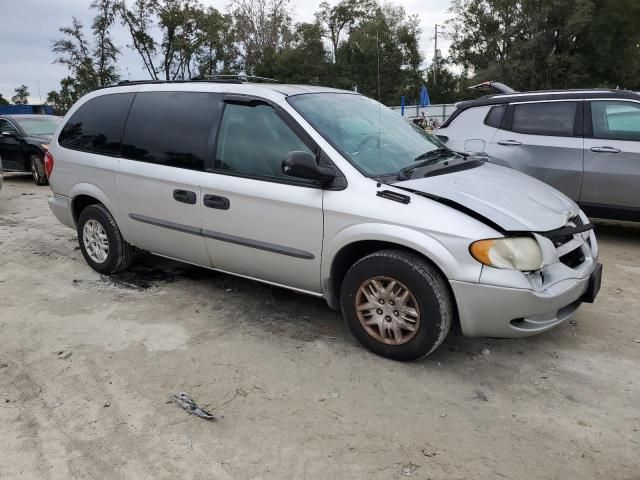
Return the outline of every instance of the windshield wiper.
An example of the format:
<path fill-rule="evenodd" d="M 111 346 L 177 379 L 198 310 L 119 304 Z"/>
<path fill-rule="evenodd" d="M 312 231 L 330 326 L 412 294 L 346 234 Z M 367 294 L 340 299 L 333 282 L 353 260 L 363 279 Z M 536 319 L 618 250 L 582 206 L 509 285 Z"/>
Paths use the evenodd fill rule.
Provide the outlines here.
<path fill-rule="evenodd" d="M 403 178 L 405 179 L 411 176 L 411 173 L 417 169 L 434 164 L 435 161 L 446 155 L 450 155 L 455 158 L 458 156 L 448 148 L 439 148 L 423 153 L 414 159 L 415 164 L 407 166 L 400 170 L 399 178 Z"/>

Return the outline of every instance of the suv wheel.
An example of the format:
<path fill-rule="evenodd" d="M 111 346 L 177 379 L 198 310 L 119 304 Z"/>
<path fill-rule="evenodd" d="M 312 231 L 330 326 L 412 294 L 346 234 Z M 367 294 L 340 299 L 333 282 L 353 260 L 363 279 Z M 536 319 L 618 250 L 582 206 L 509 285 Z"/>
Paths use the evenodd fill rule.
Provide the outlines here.
<path fill-rule="evenodd" d="M 97 272 L 108 275 L 124 270 L 130 266 L 134 249 L 123 238 L 112 215 L 102 204 L 94 204 L 85 208 L 80 215 L 77 228 L 79 245 L 86 262 Z"/>
<path fill-rule="evenodd" d="M 34 154 L 30 156 L 30 165 L 31 171 L 35 184 L 40 186 L 48 184 L 48 181 L 45 170 L 43 156 Z"/>
<path fill-rule="evenodd" d="M 427 355 L 437 348 L 446 336 L 451 326 L 453 314 L 452 300 L 445 281 L 436 269 L 417 255 L 393 250 L 385 250 L 368 255 L 357 262 L 349 269 L 342 283 L 340 300 L 343 314 L 352 333 L 366 347 L 377 354 L 397 360 L 406 361 L 418 359 Z"/>

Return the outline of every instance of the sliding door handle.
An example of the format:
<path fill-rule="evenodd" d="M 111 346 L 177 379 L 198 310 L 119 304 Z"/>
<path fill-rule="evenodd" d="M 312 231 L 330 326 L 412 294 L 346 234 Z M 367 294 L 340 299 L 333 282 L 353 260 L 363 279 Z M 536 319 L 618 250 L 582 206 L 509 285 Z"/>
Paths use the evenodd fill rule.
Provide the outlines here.
<path fill-rule="evenodd" d="M 614 154 L 621 153 L 621 150 L 613 147 L 605 146 L 601 146 L 603 147 L 593 147 L 590 149 L 592 152 L 599 153 L 612 153 Z"/>
<path fill-rule="evenodd" d="M 182 203 L 191 204 L 195 204 L 197 197 L 195 192 L 190 191 L 186 190 L 177 189 L 173 191 L 173 198 L 177 201 Z"/>
<path fill-rule="evenodd" d="M 500 145 L 505 146 L 519 146 L 523 144 L 519 141 L 513 140 L 503 140 L 496 142 Z"/>
<path fill-rule="evenodd" d="M 205 195 L 203 202 L 206 207 L 211 208 L 224 210 L 228 210 L 230 207 L 230 202 L 228 198 L 220 196 L 212 195 Z"/>

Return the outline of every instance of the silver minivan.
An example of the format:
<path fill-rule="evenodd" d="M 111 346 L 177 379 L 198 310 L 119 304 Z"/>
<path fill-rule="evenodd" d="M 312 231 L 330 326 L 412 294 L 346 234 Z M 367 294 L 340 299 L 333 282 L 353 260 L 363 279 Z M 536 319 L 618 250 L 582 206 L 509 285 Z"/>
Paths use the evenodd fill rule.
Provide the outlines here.
<path fill-rule="evenodd" d="M 640 94 L 631 91 L 611 90 L 565 90 L 499 94 L 459 103 L 453 114 L 436 133 L 452 150 L 487 154 L 490 162 L 510 167 L 531 175 L 553 186 L 578 203 L 589 215 L 606 218 L 640 221 L 640 192 L 637 187 L 640 180 Z"/>
<path fill-rule="evenodd" d="M 81 251 L 90 267 L 104 275 L 126 270 L 136 249 L 324 298 L 333 309 L 340 309 L 354 336 L 373 352 L 395 359 L 412 360 L 432 353 L 455 324 L 468 336 L 519 337 L 547 331 L 571 317 L 583 302 L 593 302 L 600 286 L 601 270 L 592 224 L 572 200 L 549 186 L 519 172 L 486 163 L 483 158 L 456 154 L 382 105 L 359 94 L 327 88 L 251 82 L 245 79 L 169 82 L 127 82 L 86 95 L 69 111 L 50 144 L 45 163 L 53 194 L 48 203 L 60 222 L 77 230 Z"/>

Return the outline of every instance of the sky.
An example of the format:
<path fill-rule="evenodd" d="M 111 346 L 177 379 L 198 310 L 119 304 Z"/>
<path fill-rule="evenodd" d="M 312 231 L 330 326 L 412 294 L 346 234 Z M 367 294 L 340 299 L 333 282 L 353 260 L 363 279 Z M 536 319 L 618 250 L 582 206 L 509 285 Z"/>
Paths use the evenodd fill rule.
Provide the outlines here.
<path fill-rule="evenodd" d="M 14 89 L 22 84 L 28 85 L 30 93 L 30 103 L 40 103 L 40 96 L 44 101 L 48 91 L 59 89 L 60 79 L 70 74 L 65 67 L 54 63 L 55 56 L 51 51 L 51 43 L 62 36 L 57 29 L 70 24 L 72 16 L 76 16 L 88 29 L 94 14 L 89 8 L 90 0 L 0 0 L 1 23 L 0 34 L 0 91 L 6 100 L 14 96 Z M 434 25 L 444 23 L 448 17 L 449 0 L 392 0 L 392 4 L 403 5 L 408 14 L 418 14 L 421 23 L 422 33 L 420 42 L 424 57 L 430 61 L 433 57 L 433 47 Z M 119 24 L 113 27 L 112 34 L 115 44 L 121 47 L 122 54 L 118 62 L 121 78 L 145 79 L 149 76 L 143 68 L 137 53 L 126 46 L 130 41 L 125 31 Z M 294 10 L 294 21 L 310 21 L 322 0 L 290 0 Z M 203 4 L 224 10 L 229 0 L 201 0 Z M 439 36 L 438 46 L 445 56 L 449 43 Z M 331 5 L 336 4 L 338 0 L 328 0 Z"/>

